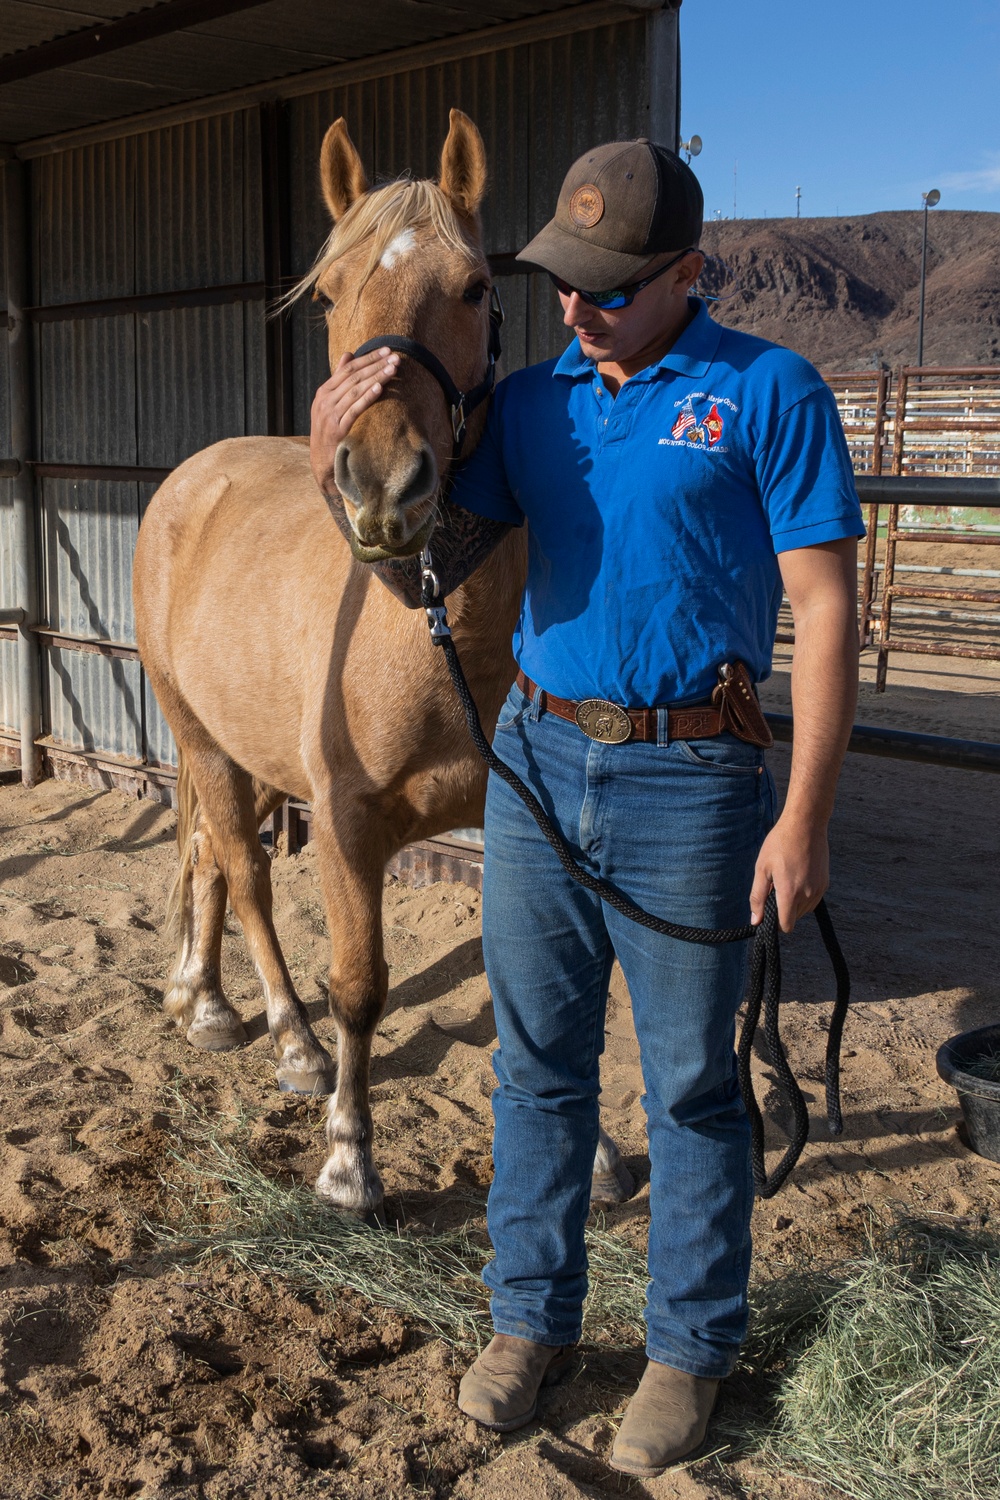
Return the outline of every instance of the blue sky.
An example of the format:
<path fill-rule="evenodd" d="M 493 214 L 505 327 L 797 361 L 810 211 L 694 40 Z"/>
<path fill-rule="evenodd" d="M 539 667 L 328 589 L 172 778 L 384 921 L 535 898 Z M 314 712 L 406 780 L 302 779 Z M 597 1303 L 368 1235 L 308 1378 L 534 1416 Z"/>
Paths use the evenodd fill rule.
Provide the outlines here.
<path fill-rule="evenodd" d="M 921 192 L 938 186 L 942 208 L 1000 211 L 1000 0 L 684 0 L 680 14 L 682 57 L 682 135 L 701 134 L 705 149 L 693 164 L 705 191 L 706 219 L 733 214 L 733 164 L 737 161 L 736 204 L 738 217 L 794 216 L 796 184 L 802 187 L 802 216 L 843 215 L 921 207 Z"/>

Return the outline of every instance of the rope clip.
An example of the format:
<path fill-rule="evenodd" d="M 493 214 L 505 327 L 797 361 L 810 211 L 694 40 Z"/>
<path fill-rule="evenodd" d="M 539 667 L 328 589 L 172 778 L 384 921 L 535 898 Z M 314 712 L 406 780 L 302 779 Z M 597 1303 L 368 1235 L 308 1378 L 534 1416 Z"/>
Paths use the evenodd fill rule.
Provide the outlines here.
<path fill-rule="evenodd" d="M 433 561 L 428 547 L 424 546 L 420 554 L 421 570 L 421 598 L 430 631 L 432 643 L 440 645 L 445 639 L 451 639 L 451 632 L 447 620 L 447 611 L 446 604 L 442 596 L 440 581 L 433 567 Z M 432 603 L 437 599 L 440 603 Z"/>
<path fill-rule="evenodd" d="M 426 607 L 425 612 L 430 630 L 431 639 L 433 644 L 440 645 L 446 639 L 450 639 L 452 634 L 447 621 L 447 612 L 444 605 Z"/>

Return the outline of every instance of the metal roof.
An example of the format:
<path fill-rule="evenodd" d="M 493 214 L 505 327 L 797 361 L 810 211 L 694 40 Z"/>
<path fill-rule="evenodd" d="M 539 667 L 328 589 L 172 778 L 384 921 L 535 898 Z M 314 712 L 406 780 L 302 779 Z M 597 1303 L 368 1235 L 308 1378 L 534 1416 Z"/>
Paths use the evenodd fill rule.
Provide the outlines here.
<path fill-rule="evenodd" d="M 133 0 L 0 0 L 0 141 L 13 145 L 169 106 L 291 78 L 318 70 L 496 27 L 503 31 L 532 17 L 585 7 L 586 0 L 361 0 L 162 0 L 145 6 Z M 634 9 L 654 8 L 660 0 L 631 0 Z"/>

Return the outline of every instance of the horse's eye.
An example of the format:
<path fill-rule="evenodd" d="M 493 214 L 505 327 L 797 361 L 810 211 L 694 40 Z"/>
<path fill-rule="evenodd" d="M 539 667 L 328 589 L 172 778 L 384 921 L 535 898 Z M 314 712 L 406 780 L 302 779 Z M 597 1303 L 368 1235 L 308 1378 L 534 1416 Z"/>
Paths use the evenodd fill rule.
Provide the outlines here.
<path fill-rule="evenodd" d="M 313 300 L 321 305 L 326 313 L 333 310 L 335 305 L 333 299 L 320 289 L 315 287 L 313 295 Z"/>
<path fill-rule="evenodd" d="M 480 282 L 466 289 L 464 293 L 464 300 L 471 303 L 481 303 L 486 293 L 487 289 L 485 282 Z"/>

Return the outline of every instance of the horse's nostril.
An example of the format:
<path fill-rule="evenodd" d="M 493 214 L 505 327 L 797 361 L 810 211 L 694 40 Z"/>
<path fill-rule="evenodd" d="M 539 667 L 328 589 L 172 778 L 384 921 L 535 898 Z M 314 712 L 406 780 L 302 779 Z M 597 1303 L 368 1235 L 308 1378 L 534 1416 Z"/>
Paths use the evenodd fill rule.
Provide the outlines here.
<path fill-rule="evenodd" d="M 438 472 L 435 456 L 429 445 L 425 441 L 417 453 L 412 471 L 403 484 L 399 496 L 399 506 L 405 510 L 423 501 L 436 491 L 438 480 Z"/>
<path fill-rule="evenodd" d="M 343 442 L 337 447 L 334 463 L 334 477 L 337 488 L 341 495 L 348 499 L 356 506 L 362 504 L 362 497 L 356 480 L 351 469 L 351 448 L 347 442 Z"/>

